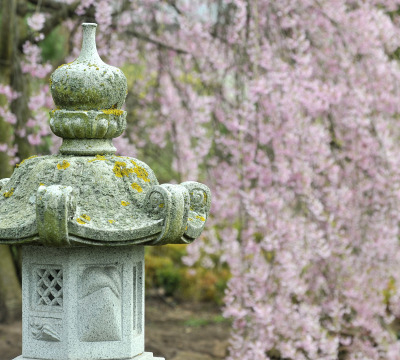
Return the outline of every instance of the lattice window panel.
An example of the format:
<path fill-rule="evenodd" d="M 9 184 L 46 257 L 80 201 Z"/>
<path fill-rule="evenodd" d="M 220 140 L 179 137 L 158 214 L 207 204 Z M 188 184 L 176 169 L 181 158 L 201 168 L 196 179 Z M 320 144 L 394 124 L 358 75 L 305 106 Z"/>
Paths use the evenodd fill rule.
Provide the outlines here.
<path fill-rule="evenodd" d="M 63 274 L 62 269 L 58 268 L 37 268 L 36 271 L 36 304 L 39 305 L 49 306 L 62 307 L 63 301 Z"/>

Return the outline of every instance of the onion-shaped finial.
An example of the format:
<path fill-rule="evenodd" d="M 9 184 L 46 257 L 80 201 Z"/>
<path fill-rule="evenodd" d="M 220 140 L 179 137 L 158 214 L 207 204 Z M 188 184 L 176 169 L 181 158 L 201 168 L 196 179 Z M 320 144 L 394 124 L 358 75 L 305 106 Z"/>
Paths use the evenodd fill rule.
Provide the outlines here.
<path fill-rule="evenodd" d="M 106 64 L 102 61 L 97 51 L 95 37 L 97 24 L 91 23 L 83 23 L 83 36 L 81 53 L 75 61 L 61 66 L 50 77 L 51 93 L 57 109 L 51 112 L 51 128 L 54 133 L 64 139 L 60 152 L 64 154 L 86 155 L 114 153 L 115 149 L 110 140 L 122 134 L 126 126 L 126 113 L 120 110 L 125 100 L 127 92 L 127 79 L 120 69 Z M 77 138 L 86 140 L 77 142 Z"/>

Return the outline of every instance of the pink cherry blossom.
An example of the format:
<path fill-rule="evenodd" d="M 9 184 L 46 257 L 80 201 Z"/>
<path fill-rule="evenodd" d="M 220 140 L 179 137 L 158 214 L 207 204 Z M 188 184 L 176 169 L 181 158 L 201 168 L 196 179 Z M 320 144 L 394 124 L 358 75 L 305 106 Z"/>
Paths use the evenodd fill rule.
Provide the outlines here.
<path fill-rule="evenodd" d="M 28 26 L 29 25 L 33 30 L 37 31 L 40 31 L 43 27 L 45 23 L 45 15 L 42 13 L 37 12 L 27 19 Z"/>

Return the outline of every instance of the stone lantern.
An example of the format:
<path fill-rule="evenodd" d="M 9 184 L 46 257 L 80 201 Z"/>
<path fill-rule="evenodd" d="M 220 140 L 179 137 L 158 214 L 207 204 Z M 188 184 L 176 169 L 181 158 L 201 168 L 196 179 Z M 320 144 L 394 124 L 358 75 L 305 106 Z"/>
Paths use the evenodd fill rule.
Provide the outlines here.
<path fill-rule="evenodd" d="M 112 139 L 122 134 L 126 126 L 126 112 L 121 109 L 127 93 L 127 81 L 122 71 L 103 62 L 97 53 L 95 41 L 96 24 L 85 23 L 83 27 L 82 53 L 74 62 L 60 66 L 51 76 L 51 92 L 57 108 L 51 112 L 50 129 L 64 140 L 57 155 L 27 158 L 18 165 L 11 178 L 0 180 L 0 244 L 22 244 L 23 332 L 23 352 L 17 359 L 25 360 L 36 359 L 64 360 L 117 359 L 148 360 L 159 359 L 144 350 L 144 245 L 188 244 L 197 238 L 202 231 L 209 213 L 211 196 L 208 186 L 190 181 L 177 185 L 159 184 L 152 170 L 145 163 L 133 158 L 116 156 Z"/>

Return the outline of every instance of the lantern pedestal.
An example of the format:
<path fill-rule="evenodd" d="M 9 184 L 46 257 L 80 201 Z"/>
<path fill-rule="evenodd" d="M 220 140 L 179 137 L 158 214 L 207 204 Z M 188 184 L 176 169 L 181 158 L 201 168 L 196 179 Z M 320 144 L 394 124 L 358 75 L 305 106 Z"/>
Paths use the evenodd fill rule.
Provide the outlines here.
<path fill-rule="evenodd" d="M 43 246 L 24 246 L 22 275 L 23 287 L 23 355 L 16 359 L 80 360 L 85 359 L 131 359 L 140 360 L 155 359 L 151 353 L 144 353 L 144 246 L 98 247 L 82 247 L 54 248 Z"/>

